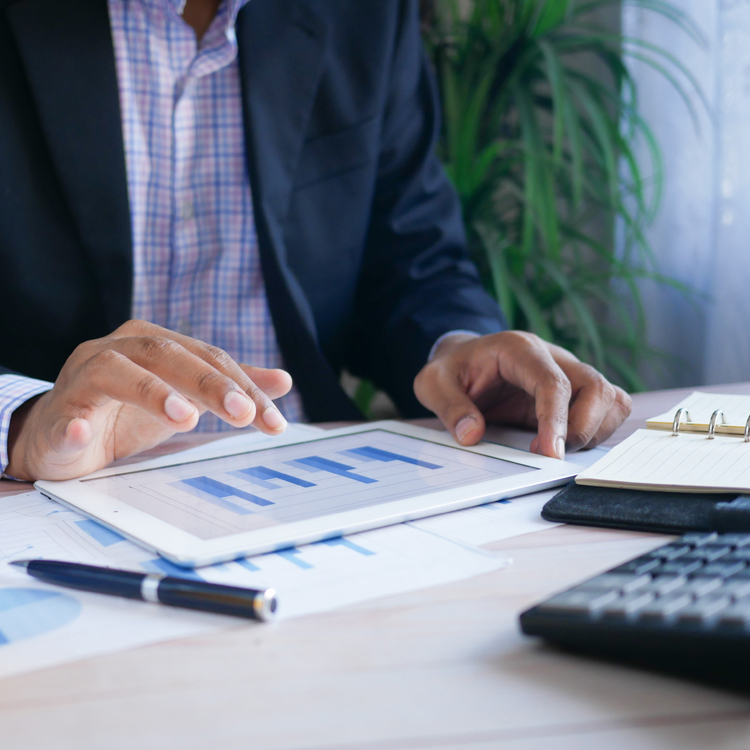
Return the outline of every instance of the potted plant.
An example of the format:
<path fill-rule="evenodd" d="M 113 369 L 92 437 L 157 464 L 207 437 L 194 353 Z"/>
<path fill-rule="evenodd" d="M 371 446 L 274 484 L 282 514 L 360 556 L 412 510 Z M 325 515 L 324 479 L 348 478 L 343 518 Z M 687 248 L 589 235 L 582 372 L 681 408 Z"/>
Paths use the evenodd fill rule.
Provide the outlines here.
<path fill-rule="evenodd" d="M 565 347 L 631 391 L 642 388 L 638 364 L 653 353 L 647 346 L 639 283 L 644 277 L 680 287 L 661 275 L 643 231 L 657 212 L 661 186 L 661 159 L 657 142 L 638 112 L 637 89 L 625 63 L 629 57 L 646 62 L 668 77 L 682 94 L 689 113 L 696 115 L 683 87 L 699 87 L 688 71 L 666 50 L 643 41 L 628 38 L 596 21 L 596 13 L 620 2 L 604 0 L 423 0 L 424 35 L 437 73 L 444 112 L 441 157 L 462 201 L 471 250 L 487 288 L 495 295 L 511 327 L 528 330 Z M 665 0 L 624 0 L 664 15 L 699 44 L 705 44 L 698 29 L 682 11 Z M 637 154 L 647 152 L 646 164 Z M 621 241 L 613 242 L 616 227 Z"/>

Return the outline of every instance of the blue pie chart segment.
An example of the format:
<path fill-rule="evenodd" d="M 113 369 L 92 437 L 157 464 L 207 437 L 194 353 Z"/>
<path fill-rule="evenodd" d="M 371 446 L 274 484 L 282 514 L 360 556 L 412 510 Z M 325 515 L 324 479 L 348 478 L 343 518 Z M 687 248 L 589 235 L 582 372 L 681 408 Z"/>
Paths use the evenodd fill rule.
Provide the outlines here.
<path fill-rule="evenodd" d="M 12 642 L 34 637 L 61 628 L 75 619 L 81 611 L 81 604 L 74 597 L 64 594 L 40 589 L 18 588 L 0 589 L 0 646 Z"/>

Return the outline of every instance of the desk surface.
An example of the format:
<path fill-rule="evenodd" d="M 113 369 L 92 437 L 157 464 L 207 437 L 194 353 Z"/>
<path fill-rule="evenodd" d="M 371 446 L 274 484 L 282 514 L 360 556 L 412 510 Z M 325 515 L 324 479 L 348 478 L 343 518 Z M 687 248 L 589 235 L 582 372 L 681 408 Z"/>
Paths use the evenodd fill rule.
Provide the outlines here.
<path fill-rule="evenodd" d="M 674 679 L 558 653 L 519 634 L 516 615 L 538 599 L 663 543 L 662 536 L 559 526 L 488 546 L 514 559 L 511 567 L 466 581 L 323 614 L 265 626 L 244 626 L 203 637 L 187 639 L 89 660 L 0 682 L 0 746 L 3 750 L 57 748 L 124 750 L 159 748 L 317 748 L 329 750 L 393 750 L 447 748 L 528 750 L 569 748 L 722 750 L 750 748 L 750 699 Z M 615 442 L 687 394 L 685 390 L 637 395 L 632 416 L 615 437 Z M 719 392 L 750 393 L 749 383 L 715 388 Z"/>

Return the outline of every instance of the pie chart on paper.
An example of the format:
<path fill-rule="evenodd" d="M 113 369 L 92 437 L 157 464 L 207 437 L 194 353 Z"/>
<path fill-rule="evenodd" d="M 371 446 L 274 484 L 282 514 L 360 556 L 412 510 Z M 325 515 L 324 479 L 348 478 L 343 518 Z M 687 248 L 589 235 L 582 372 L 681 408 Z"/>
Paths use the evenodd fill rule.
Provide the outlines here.
<path fill-rule="evenodd" d="M 22 588 L 2 588 L 0 592 L 0 646 L 17 641 L 35 637 L 60 628 L 74 620 L 81 611 L 81 603 L 70 595 L 40 589 Z"/>

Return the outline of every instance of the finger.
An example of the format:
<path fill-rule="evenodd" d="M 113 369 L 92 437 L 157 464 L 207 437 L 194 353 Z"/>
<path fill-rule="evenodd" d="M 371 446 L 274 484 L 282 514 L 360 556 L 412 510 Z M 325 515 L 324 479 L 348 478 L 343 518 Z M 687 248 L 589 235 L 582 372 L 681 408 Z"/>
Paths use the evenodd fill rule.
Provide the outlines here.
<path fill-rule="evenodd" d="M 603 421 L 596 433 L 585 447 L 590 448 L 595 447 L 608 439 L 627 418 L 630 414 L 632 410 L 632 401 L 629 395 L 625 391 L 615 385 L 614 387 L 616 393 L 615 402 Z"/>
<path fill-rule="evenodd" d="M 255 367 L 240 363 L 240 366 L 247 376 L 270 398 L 275 400 L 287 394 L 290 390 L 292 386 L 292 378 L 290 374 L 284 370 L 280 369 L 268 369 Z"/>
<path fill-rule="evenodd" d="M 233 392 L 238 389 L 229 386 L 214 375 L 204 370 L 198 378 L 196 397 L 205 400 L 204 407 L 231 424 L 239 427 L 251 425 L 268 434 L 277 434 L 285 429 L 286 421 L 273 404 L 270 396 L 262 390 L 225 351 L 196 339 L 165 329 L 145 321 L 133 320 L 124 324 L 112 335 L 112 339 L 135 338 L 144 340 L 143 348 L 153 350 L 149 353 L 153 359 L 164 359 L 164 355 L 169 353 L 170 346 L 168 342 L 174 342 L 232 381 L 250 400 L 253 413 L 248 410 L 245 402 Z M 140 363 L 151 369 L 147 363 Z"/>
<path fill-rule="evenodd" d="M 278 434 L 286 428 L 287 422 L 275 406 L 268 394 L 263 391 L 226 352 L 219 348 L 191 338 L 176 334 L 174 339 L 187 350 L 226 377 L 232 380 L 252 402 L 255 413 L 254 417 L 248 413 L 238 421 L 227 403 L 222 403 L 225 413 L 233 417 L 232 422 L 238 426 L 245 426 L 251 423 L 256 428 L 268 434 Z M 235 402 L 236 412 L 240 411 L 239 400 L 234 396 L 230 396 Z M 221 413 L 213 412 L 225 419 Z M 209 382 L 215 378 L 209 376 Z"/>
<path fill-rule="evenodd" d="M 538 426 L 538 434 L 529 448 L 534 452 L 553 457 L 564 459 L 568 424 L 568 410 L 571 393 L 570 381 L 545 348 L 534 347 L 514 361 L 511 372 L 506 373 L 504 363 L 501 362 L 501 375 L 509 382 L 521 388 L 534 398 L 535 410 Z"/>
<path fill-rule="evenodd" d="M 180 342 L 189 351 L 238 385 L 254 405 L 256 415 L 254 419 L 247 417 L 242 419 L 267 434 L 277 434 L 284 431 L 287 426 L 287 422 L 273 403 L 270 396 L 261 389 L 228 354 L 218 347 L 211 346 L 195 339 L 180 336 Z"/>
<path fill-rule="evenodd" d="M 599 431 L 615 405 L 617 395 L 614 387 L 599 373 L 594 368 L 578 362 L 565 371 L 576 391 L 569 411 L 567 445 L 569 450 L 574 451 L 589 445 Z"/>
<path fill-rule="evenodd" d="M 193 429 L 197 423 L 199 414 L 195 406 L 181 396 L 157 377 L 120 354 L 111 350 L 105 350 L 87 361 L 75 381 L 75 385 L 55 394 L 48 407 L 52 412 L 52 426 L 46 433 L 48 447 L 55 454 L 70 457 L 85 450 L 96 436 L 98 427 L 96 417 L 96 409 L 111 400 L 136 406 L 159 420 L 173 431 L 183 432 Z"/>
<path fill-rule="evenodd" d="M 457 370 L 440 365 L 428 365 L 416 378 L 414 386 L 415 394 L 422 405 L 435 413 L 446 428 L 461 445 L 474 445 L 480 441 L 485 431 L 485 420 L 480 411 L 469 397 L 458 376 Z"/>
<path fill-rule="evenodd" d="M 287 424 L 266 394 L 221 350 L 214 349 L 194 340 L 183 337 L 194 350 L 202 352 L 202 357 L 185 348 L 181 343 L 173 339 L 159 336 L 142 336 L 138 337 L 122 337 L 109 342 L 112 349 L 120 352 L 137 364 L 158 376 L 202 409 L 210 411 L 225 421 L 237 427 L 244 427 L 251 424 L 268 433 L 279 433 Z M 226 370 L 233 370 L 234 378 L 224 373 L 219 366 Z"/>
<path fill-rule="evenodd" d="M 79 428 L 71 426 L 74 421 L 89 421 L 96 430 L 96 409 L 111 400 L 140 408 L 173 430 L 183 432 L 195 428 L 200 414 L 196 406 L 155 374 L 134 362 L 122 353 L 107 349 L 91 357 L 80 370 L 74 384 L 57 395 L 51 406 L 59 412 L 58 420 L 66 420 L 70 423 L 61 435 L 61 441 L 75 443 Z"/>

